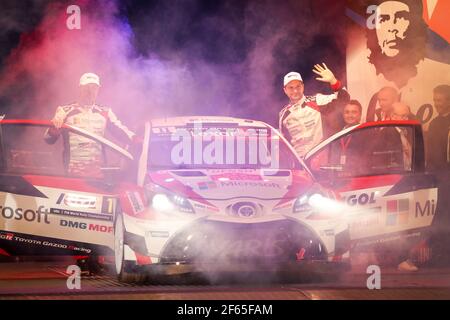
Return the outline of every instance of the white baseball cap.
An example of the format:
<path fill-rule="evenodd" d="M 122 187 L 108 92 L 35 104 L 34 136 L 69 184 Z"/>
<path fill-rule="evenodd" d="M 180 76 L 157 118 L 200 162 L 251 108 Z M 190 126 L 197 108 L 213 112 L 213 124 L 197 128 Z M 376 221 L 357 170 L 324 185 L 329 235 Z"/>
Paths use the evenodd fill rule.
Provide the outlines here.
<path fill-rule="evenodd" d="M 84 73 L 81 77 L 79 82 L 80 86 L 81 86 L 92 83 L 97 85 L 100 86 L 100 81 L 99 76 L 93 73 Z"/>
<path fill-rule="evenodd" d="M 286 86 L 290 81 L 295 80 L 303 81 L 301 75 L 297 72 L 290 72 L 284 76 L 284 86 Z"/>

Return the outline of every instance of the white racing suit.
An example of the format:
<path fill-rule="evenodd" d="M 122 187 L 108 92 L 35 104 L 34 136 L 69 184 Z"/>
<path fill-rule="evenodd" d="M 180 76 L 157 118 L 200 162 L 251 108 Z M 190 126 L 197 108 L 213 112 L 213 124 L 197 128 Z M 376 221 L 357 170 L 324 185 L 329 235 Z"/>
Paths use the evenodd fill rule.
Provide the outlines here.
<path fill-rule="evenodd" d="M 300 101 L 295 104 L 289 104 L 282 109 L 279 114 L 279 129 L 281 133 L 291 144 L 299 156 L 303 158 L 310 149 L 322 141 L 323 137 L 322 118 L 322 109 L 336 99 L 347 99 L 350 97 L 339 81 L 331 87 L 335 92 L 329 95 L 319 94 L 312 96 L 304 96 Z"/>
<path fill-rule="evenodd" d="M 87 137 L 64 130 L 60 130 L 55 128 L 49 128 L 45 134 L 45 140 L 50 144 L 54 144 L 62 133 L 64 140 L 64 150 L 63 159 L 69 175 L 97 177 L 101 177 L 100 169 L 104 159 L 104 155 L 101 144 Z M 105 129 L 109 131 L 122 142 L 126 143 L 131 141 L 135 134 L 120 122 L 111 109 L 95 105 L 89 108 L 82 108 L 77 103 L 69 105 L 57 107 L 55 117 L 64 121 L 64 123 L 77 127 L 103 137 L 105 133 Z"/>

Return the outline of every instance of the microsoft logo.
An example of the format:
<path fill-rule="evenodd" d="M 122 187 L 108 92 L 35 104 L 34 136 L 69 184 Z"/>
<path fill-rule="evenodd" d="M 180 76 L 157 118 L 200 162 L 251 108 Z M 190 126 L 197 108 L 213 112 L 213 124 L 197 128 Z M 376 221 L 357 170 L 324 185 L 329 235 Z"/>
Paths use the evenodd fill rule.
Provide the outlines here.
<path fill-rule="evenodd" d="M 391 226 L 407 224 L 409 215 L 409 199 L 401 199 L 399 200 L 391 200 L 387 201 L 387 210 L 386 225 Z"/>

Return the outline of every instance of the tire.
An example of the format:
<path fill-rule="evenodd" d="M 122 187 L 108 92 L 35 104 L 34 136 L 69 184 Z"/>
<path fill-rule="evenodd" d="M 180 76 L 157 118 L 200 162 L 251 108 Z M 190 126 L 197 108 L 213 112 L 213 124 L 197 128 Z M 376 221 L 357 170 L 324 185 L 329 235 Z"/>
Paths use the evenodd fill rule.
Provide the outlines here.
<path fill-rule="evenodd" d="M 124 237 L 125 231 L 122 214 L 118 214 L 115 221 L 114 228 L 114 250 L 115 270 L 117 277 L 120 282 L 127 283 L 140 283 L 146 280 L 146 276 L 141 272 L 136 272 L 131 264 L 124 259 Z"/>

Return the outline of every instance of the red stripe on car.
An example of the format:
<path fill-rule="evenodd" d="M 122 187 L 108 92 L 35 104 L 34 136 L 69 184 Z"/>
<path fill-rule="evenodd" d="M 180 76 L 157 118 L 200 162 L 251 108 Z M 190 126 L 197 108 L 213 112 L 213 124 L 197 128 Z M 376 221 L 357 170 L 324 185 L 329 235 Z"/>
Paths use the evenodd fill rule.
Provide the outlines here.
<path fill-rule="evenodd" d="M 147 256 L 139 254 L 140 253 L 135 252 L 136 259 L 137 263 L 137 265 L 147 265 L 152 264 L 151 258 Z"/>
<path fill-rule="evenodd" d="M 40 176 L 24 175 L 23 178 L 33 185 L 38 186 L 54 188 L 70 190 L 74 191 L 87 192 L 101 194 L 106 194 L 105 191 L 95 187 L 90 184 L 86 181 L 81 179 L 67 178 L 56 177 L 50 176 Z"/>
<path fill-rule="evenodd" d="M 7 256 L 11 256 L 9 253 L 4 250 L 5 249 L 0 248 L 0 255 Z"/>
<path fill-rule="evenodd" d="M 356 190 L 373 188 L 393 185 L 402 179 L 402 175 L 385 175 L 383 176 L 379 176 L 359 177 L 353 178 L 346 184 L 338 188 L 337 191 L 342 192 Z"/>

